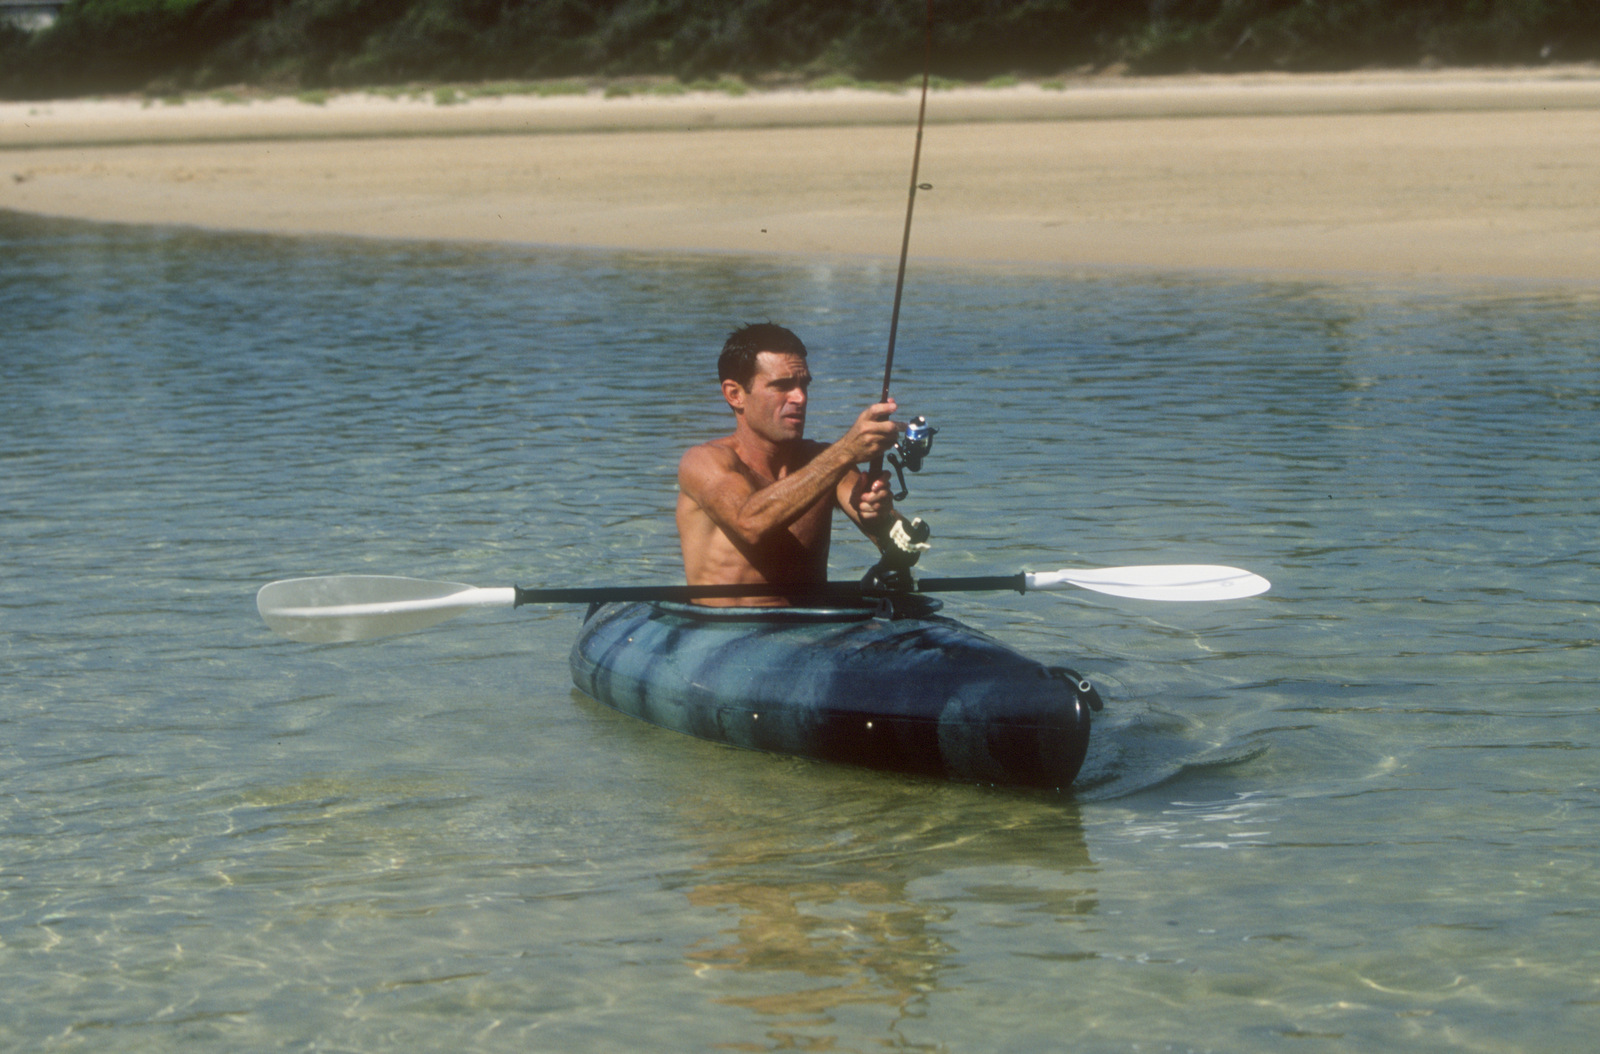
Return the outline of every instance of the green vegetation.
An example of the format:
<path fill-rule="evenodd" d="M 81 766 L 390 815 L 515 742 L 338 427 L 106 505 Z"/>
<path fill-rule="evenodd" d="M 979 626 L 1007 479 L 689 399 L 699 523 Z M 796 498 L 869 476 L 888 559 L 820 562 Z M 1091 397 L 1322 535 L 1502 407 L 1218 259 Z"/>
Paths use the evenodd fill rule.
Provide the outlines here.
<path fill-rule="evenodd" d="M 743 91 L 748 83 L 808 83 L 831 77 L 860 86 L 898 84 L 921 68 L 922 0 L 843 4 L 819 0 L 74 0 L 51 28 L 36 34 L 0 26 L 0 96 L 18 98 L 137 91 L 156 97 L 242 85 L 285 91 L 496 81 L 531 86 L 604 78 L 622 91 L 672 90 L 626 86 L 630 78 L 716 84 L 719 91 Z M 1527 63 L 1600 59 L 1600 3 L 1591 0 L 934 0 L 934 63 L 941 76 L 971 81 L 1115 68 L 1147 73 L 1280 69 L 1325 70 L 1377 65 Z"/>
<path fill-rule="evenodd" d="M 566 95 L 582 95 L 587 93 L 589 87 L 581 81 L 569 80 L 550 82 L 542 82 L 534 86 L 533 93 L 543 97 Z"/>

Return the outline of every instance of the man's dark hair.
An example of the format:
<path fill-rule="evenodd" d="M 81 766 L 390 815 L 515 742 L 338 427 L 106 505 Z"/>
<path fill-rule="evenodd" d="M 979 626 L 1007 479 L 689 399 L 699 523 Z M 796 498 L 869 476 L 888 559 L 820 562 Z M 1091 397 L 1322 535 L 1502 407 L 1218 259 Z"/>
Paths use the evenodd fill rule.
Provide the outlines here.
<path fill-rule="evenodd" d="M 747 390 L 756 372 L 757 356 L 762 352 L 792 354 L 804 359 L 807 354 L 804 344 L 793 332 L 784 327 L 769 322 L 745 325 L 731 333 L 727 339 L 718 360 L 719 382 L 731 379 Z"/>

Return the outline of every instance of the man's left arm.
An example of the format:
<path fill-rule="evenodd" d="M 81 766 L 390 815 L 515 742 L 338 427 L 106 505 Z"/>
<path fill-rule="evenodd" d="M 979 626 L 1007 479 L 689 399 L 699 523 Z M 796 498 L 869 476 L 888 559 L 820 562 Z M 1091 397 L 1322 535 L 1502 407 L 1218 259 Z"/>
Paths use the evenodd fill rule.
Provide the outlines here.
<path fill-rule="evenodd" d="M 887 472 L 871 480 L 861 472 L 855 471 L 841 482 L 838 492 L 839 504 L 864 533 L 878 546 L 882 558 L 873 571 L 880 583 L 896 588 L 907 588 L 909 570 L 928 547 L 929 528 L 921 519 L 908 520 L 894 508 Z"/>
<path fill-rule="evenodd" d="M 888 535 L 894 524 L 904 518 L 894 508 L 892 495 L 888 484 L 889 476 L 884 472 L 875 480 L 869 481 L 866 473 L 854 468 L 839 483 L 837 489 L 837 503 L 850 519 L 871 539 L 881 547 L 888 543 Z"/>

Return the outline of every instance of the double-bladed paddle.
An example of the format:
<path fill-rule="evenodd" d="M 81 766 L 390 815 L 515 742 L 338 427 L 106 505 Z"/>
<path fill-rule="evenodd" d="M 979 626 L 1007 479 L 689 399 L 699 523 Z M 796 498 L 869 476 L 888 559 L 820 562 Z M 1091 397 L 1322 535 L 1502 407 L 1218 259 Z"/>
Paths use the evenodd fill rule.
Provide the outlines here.
<path fill-rule="evenodd" d="M 258 611 L 271 629 L 292 639 L 315 643 L 363 640 L 419 630 L 479 607 L 510 607 L 540 603 L 586 603 L 647 600 L 681 601 L 773 595 L 773 585 L 679 585 L 533 589 L 514 587 L 480 588 L 458 583 L 389 576 L 341 575 L 280 580 L 262 587 L 257 596 Z M 914 592 L 1044 591 L 1080 588 L 1127 598 L 1162 601 L 1216 601 L 1254 596 L 1271 588 L 1267 579 L 1242 569 L 1213 565 L 1150 565 L 1094 569 L 1068 569 L 1010 575 L 919 579 Z M 856 582 L 830 582 L 782 592 L 785 597 L 824 601 L 879 596 Z"/>

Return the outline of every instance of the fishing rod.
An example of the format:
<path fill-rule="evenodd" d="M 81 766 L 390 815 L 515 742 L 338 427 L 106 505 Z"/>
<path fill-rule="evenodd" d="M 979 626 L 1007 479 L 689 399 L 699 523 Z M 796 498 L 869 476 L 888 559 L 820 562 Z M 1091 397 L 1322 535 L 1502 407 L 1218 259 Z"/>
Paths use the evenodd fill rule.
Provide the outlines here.
<path fill-rule="evenodd" d="M 880 403 L 889 399 L 894 358 L 916 195 L 919 188 L 918 176 L 931 69 L 932 37 L 932 0 L 926 0 L 925 13 L 924 67 L 907 206 L 894 295 Z M 874 472 L 881 471 L 881 459 L 874 462 Z"/>
<path fill-rule="evenodd" d="M 880 402 L 887 402 L 890 397 L 892 373 L 917 191 L 926 185 L 919 184 L 919 169 L 931 72 L 932 42 L 932 0 L 926 0 L 923 73 L 906 211 L 893 300 Z M 908 527 L 897 521 L 886 540 L 880 543 L 882 558 L 865 576 L 864 581 L 892 588 L 906 588 L 909 578 L 909 569 L 927 547 L 926 540 L 930 533 L 926 523 L 917 517 Z M 896 501 L 907 496 L 904 470 L 919 471 L 923 458 L 930 452 L 934 430 L 921 415 L 910 420 L 906 431 L 887 458 L 897 473 L 899 488 L 891 492 Z M 885 455 L 877 455 L 870 461 L 867 480 L 876 480 L 883 470 Z"/>

